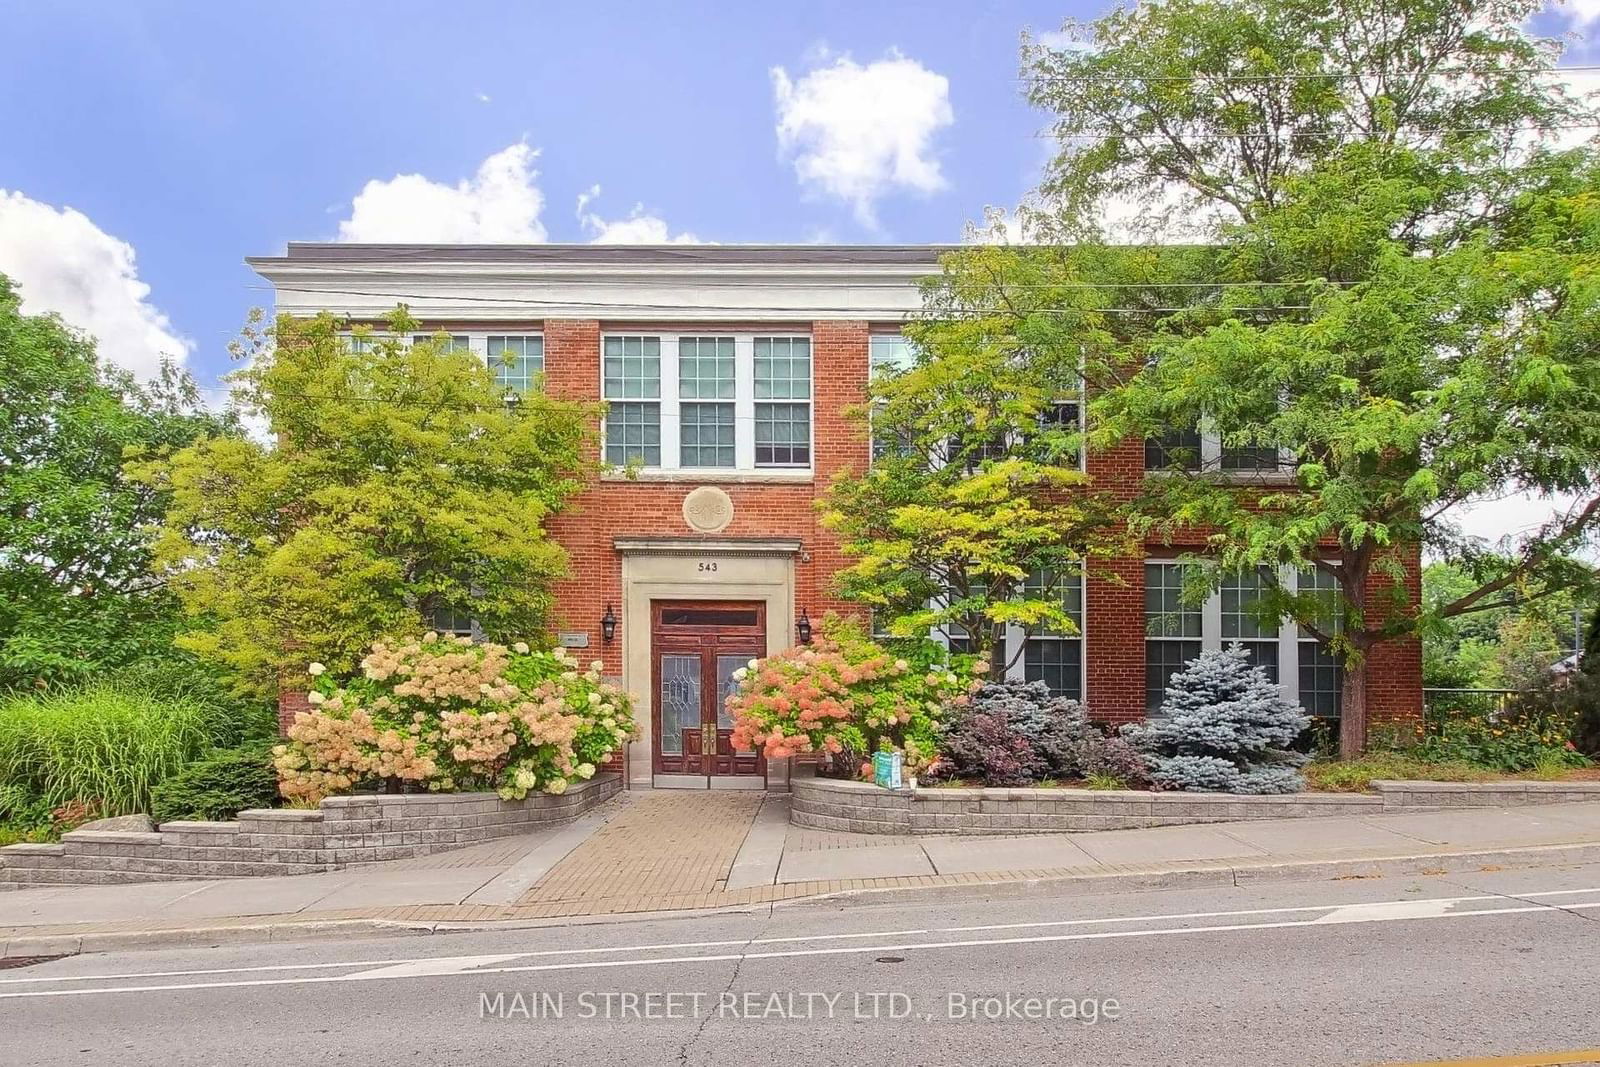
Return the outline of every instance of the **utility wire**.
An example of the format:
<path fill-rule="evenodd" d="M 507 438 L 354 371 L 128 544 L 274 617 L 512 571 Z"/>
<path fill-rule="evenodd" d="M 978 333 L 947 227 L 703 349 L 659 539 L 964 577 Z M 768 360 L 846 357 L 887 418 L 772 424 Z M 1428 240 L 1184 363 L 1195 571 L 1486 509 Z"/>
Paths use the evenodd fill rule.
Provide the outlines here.
<path fill-rule="evenodd" d="M 625 303 L 544 299 L 507 296 L 478 296 L 470 294 L 435 294 L 431 295 L 288 286 L 248 286 L 254 290 L 347 296 L 376 297 L 401 301 L 422 301 L 441 300 L 562 309 L 665 310 L 684 312 L 753 313 L 764 309 L 751 306 L 696 304 Z M 1314 306 L 1306 304 L 1228 307 L 1200 305 L 1160 307 L 1039 307 L 1016 309 L 999 307 L 969 308 L 963 310 L 990 313 L 1010 313 L 1015 310 L 1027 313 L 1093 314 L 1104 313 L 1142 314 L 1205 311 L 1232 313 L 1270 313 L 1289 310 L 1312 310 Z M 794 309 L 797 316 L 817 312 L 861 315 L 865 317 L 905 316 L 921 309 L 887 308 L 832 307 L 813 306 Z"/>

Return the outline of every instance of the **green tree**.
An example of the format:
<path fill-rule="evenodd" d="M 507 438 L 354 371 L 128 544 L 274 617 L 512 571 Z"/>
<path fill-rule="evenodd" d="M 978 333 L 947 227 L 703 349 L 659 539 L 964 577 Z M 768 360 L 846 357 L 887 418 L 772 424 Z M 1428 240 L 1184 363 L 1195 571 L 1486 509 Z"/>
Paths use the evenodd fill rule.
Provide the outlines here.
<path fill-rule="evenodd" d="M 195 622 L 178 643 L 227 668 L 246 692 L 270 692 L 284 671 L 300 671 L 312 659 L 348 671 L 374 638 L 430 627 L 441 609 L 468 613 L 492 639 L 537 639 L 547 625 L 552 582 L 565 573 L 566 555 L 543 527 L 581 488 L 593 410 L 537 392 L 507 397 L 482 361 L 439 338 L 407 343 L 417 325 L 401 307 L 382 336 L 357 326 L 352 344 L 335 318 L 283 319 L 263 331 L 252 321 L 235 353 L 247 362 L 232 376 L 235 400 L 264 419 L 272 444 L 242 438 L 212 437 L 138 470 L 147 483 L 171 494 L 172 505 L 155 539 L 156 561 Z"/>
<path fill-rule="evenodd" d="M 150 574 L 150 551 L 140 527 L 160 519 L 168 497 L 124 476 L 123 465 L 127 456 L 154 455 L 183 446 L 201 436 L 232 433 L 231 419 L 206 413 L 191 379 L 167 364 L 153 381 L 142 384 L 99 361 L 93 340 L 71 330 L 55 315 L 23 315 L 18 292 L 0 275 L 0 689 L 81 680 L 109 668 L 172 652 L 172 638 L 181 612 L 161 581 Z"/>
<path fill-rule="evenodd" d="M 1548 73 L 1560 48 L 1521 29 L 1538 4 L 1421 0 L 1172 0 L 1068 26 L 1082 47 L 1024 49 L 1032 100 L 1053 112 L 1063 147 L 1027 219 L 1036 231 L 1071 247 L 969 251 L 950 257 L 941 283 L 947 316 L 972 320 L 987 335 L 1038 339 L 1081 361 L 1090 391 L 1089 442 L 1102 448 L 1189 428 L 1220 443 L 1222 462 L 1171 462 L 1127 506 L 1132 532 L 1170 538 L 1205 530 L 1199 585 L 1213 587 L 1222 573 L 1261 566 L 1270 578 L 1262 616 L 1287 616 L 1324 642 L 1345 664 L 1340 747 L 1348 754 L 1365 747 L 1368 662 L 1374 647 L 1423 633 L 1434 618 L 1486 612 L 1593 577 L 1571 561 L 1600 519 L 1599 343 L 1600 169 L 1592 150 L 1548 151 L 1538 134 L 1551 127 L 1596 126 L 1594 111 L 1568 98 Z M 1500 552 L 1462 536 L 1454 519 L 1465 505 L 1517 490 L 1577 498 L 1574 507 Z M 1459 597 L 1421 612 L 1414 606 L 1412 560 L 1420 546 L 1458 563 L 1473 581 Z M 1145 248 L 1112 248 L 1104 242 L 1107 200 L 1136 201 Z M 1281 565 L 1320 571 L 1337 587 L 1336 597 L 1297 593 L 1270 580 Z"/>
<path fill-rule="evenodd" d="M 1423 568 L 1422 597 L 1424 611 L 1435 623 L 1423 633 L 1424 685 L 1452 688 L 1533 688 L 1546 677 L 1552 665 L 1573 653 L 1582 637 L 1583 620 L 1591 615 L 1590 599 L 1575 595 L 1573 586 L 1552 589 L 1515 587 L 1500 599 L 1510 601 L 1507 607 L 1441 618 L 1438 610 L 1474 591 L 1478 579 L 1457 564 L 1438 560 Z"/>
<path fill-rule="evenodd" d="M 1077 458 L 1083 442 L 1077 418 L 1080 393 L 1045 358 L 1020 359 L 1015 339 L 986 336 L 966 323 L 935 318 L 906 330 L 921 353 L 909 367 L 878 369 L 863 412 L 874 440 L 874 461 L 865 472 L 848 471 L 834 480 L 820 505 L 824 525 L 838 534 L 850 563 L 836 576 L 842 595 L 871 607 L 879 624 L 896 637 L 917 637 L 936 629 L 964 643 L 990 677 L 998 678 L 1023 651 L 1002 642 L 1008 625 L 1030 634 L 1046 630 L 1070 634 L 1078 632 L 1067 592 L 1114 543 L 1099 497 L 1086 493 Z"/>

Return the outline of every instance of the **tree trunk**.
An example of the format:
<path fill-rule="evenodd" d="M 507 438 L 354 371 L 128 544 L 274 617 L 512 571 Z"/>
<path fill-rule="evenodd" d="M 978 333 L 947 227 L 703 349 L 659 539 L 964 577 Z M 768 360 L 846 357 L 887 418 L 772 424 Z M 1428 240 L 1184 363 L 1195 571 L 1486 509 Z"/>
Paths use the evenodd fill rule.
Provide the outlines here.
<path fill-rule="evenodd" d="M 988 677 L 991 682 L 1001 682 L 1005 678 L 1007 662 L 1007 651 L 1004 645 L 1005 625 L 991 625 L 989 628 L 988 663 Z"/>
<path fill-rule="evenodd" d="M 1364 653 L 1357 661 L 1346 663 L 1341 693 L 1340 756 L 1345 759 L 1355 758 L 1365 751 L 1367 738 L 1367 658 Z"/>

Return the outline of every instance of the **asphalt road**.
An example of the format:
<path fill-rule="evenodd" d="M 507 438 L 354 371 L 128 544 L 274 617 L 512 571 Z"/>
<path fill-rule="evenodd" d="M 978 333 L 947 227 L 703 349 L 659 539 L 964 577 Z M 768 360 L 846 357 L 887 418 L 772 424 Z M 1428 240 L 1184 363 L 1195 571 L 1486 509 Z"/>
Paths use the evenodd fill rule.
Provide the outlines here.
<path fill-rule="evenodd" d="M 295 1064 L 1041 1064 L 1358 1064 L 1560 1052 L 1600 1048 L 1600 866 L 1415 878 L 910 905 L 811 905 L 750 914 L 359 941 L 89 955 L 0 971 L 0 1064 L 286 1065 Z"/>

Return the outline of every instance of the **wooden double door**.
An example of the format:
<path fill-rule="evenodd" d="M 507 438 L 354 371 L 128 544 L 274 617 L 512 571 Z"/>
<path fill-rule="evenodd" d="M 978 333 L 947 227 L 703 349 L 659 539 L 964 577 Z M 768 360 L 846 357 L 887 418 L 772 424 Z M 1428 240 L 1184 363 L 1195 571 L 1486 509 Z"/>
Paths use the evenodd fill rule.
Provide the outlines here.
<path fill-rule="evenodd" d="M 651 625 L 654 748 L 652 768 L 659 784 L 692 787 L 758 785 L 765 775 L 765 762 L 758 750 L 735 751 L 731 738 L 732 722 L 725 700 L 739 687 L 734 672 L 766 653 L 765 604 L 759 601 L 656 601 L 652 602 Z"/>

